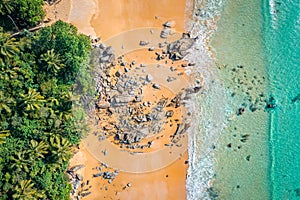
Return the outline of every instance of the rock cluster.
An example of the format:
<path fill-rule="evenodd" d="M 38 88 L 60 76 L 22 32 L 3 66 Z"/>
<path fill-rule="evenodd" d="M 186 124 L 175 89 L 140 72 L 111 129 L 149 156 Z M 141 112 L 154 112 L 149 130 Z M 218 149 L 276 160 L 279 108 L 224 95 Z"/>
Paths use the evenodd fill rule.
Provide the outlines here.
<path fill-rule="evenodd" d="M 191 38 L 189 34 L 187 34 L 183 33 L 181 39 L 180 39 L 174 42 L 167 45 L 167 52 L 169 56 L 170 59 L 175 60 L 179 60 L 181 59 L 188 54 L 188 50 L 191 48 L 195 41 L 195 39 Z"/>
<path fill-rule="evenodd" d="M 72 186 L 72 190 L 70 195 L 71 197 L 71 199 L 75 199 L 78 200 L 82 197 L 85 197 L 91 194 L 91 192 L 89 191 L 92 186 L 88 184 L 91 182 L 89 180 L 85 181 L 83 177 L 78 171 L 79 170 L 85 167 L 85 166 L 81 164 L 82 165 L 77 165 L 72 167 L 67 170 L 67 173 L 69 177 L 69 181 L 71 182 Z"/>
<path fill-rule="evenodd" d="M 123 55 L 116 58 L 113 49 L 102 44 L 96 44 L 94 46 L 92 63 L 96 63 L 95 78 L 96 86 L 96 90 L 99 96 L 95 104 L 99 119 L 100 130 L 93 133 L 101 140 L 112 136 L 114 140 L 113 142 L 122 148 L 131 149 L 137 149 L 150 148 L 152 144 L 152 140 L 142 144 L 138 143 L 147 137 L 160 133 L 163 129 L 167 120 L 172 118 L 175 110 L 185 103 L 182 103 L 189 99 L 190 95 L 201 90 L 201 87 L 188 88 L 182 93 L 176 95 L 173 99 L 161 98 L 152 102 L 144 99 L 144 88 L 152 88 L 153 92 L 163 90 L 163 86 L 156 82 L 151 74 L 137 75 L 132 76 L 130 72 L 139 69 L 143 72 L 146 65 L 142 63 L 138 65 L 135 60 L 130 61 L 126 60 Z M 159 44 L 159 47 L 164 49 L 155 52 L 158 61 L 165 60 L 165 62 L 174 62 L 183 58 L 188 53 L 188 49 L 193 45 L 194 39 L 190 38 L 189 34 L 183 34 L 180 39 L 172 43 L 166 42 Z M 179 127 L 170 139 L 170 142 L 178 141 L 176 138 L 188 129 L 188 125 L 175 124 Z M 171 29 L 175 26 L 175 22 L 171 21 L 167 21 L 163 26 L 162 35 L 170 34 Z M 149 41 L 140 41 L 138 45 L 143 46 L 151 45 Z M 177 77 L 166 77 L 167 82 L 175 81 Z M 182 64 L 182 67 L 193 66 L 192 62 L 187 64 Z M 156 50 L 150 46 L 149 51 Z M 172 71 L 178 70 L 173 67 Z"/>

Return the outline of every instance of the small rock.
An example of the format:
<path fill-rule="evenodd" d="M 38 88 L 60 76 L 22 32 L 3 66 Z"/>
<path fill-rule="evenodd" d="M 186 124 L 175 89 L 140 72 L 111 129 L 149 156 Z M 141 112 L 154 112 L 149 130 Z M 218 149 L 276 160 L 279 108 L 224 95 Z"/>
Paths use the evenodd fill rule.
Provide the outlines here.
<path fill-rule="evenodd" d="M 243 108 L 239 108 L 237 114 L 237 115 L 241 115 L 245 112 L 245 108 L 241 107 Z"/>
<path fill-rule="evenodd" d="M 159 48 L 162 48 L 166 46 L 166 44 L 162 43 L 157 44 L 159 45 Z"/>
<path fill-rule="evenodd" d="M 151 47 L 147 50 L 151 51 L 154 51 L 154 47 Z"/>
<path fill-rule="evenodd" d="M 80 181 L 84 180 L 83 179 L 83 176 L 79 174 L 76 174 L 76 179 Z"/>
<path fill-rule="evenodd" d="M 121 75 L 122 74 L 118 71 L 115 73 L 116 77 L 120 77 Z"/>
<path fill-rule="evenodd" d="M 149 42 L 147 41 L 140 41 L 139 45 L 141 46 L 145 46 L 149 44 Z"/>
<path fill-rule="evenodd" d="M 156 83 L 151 86 L 155 89 L 160 89 L 160 85 Z"/>
<path fill-rule="evenodd" d="M 185 68 L 185 67 L 189 66 L 185 63 L 181 65 L 181 66 Z"/>
<path fill-rule="evenodd" d="M 247 157 L 246 155 L 246 160 L 249 161 L 250 161 L 250 157 L 251 157 L 249 154 Z"/>
<path fill-rule="evenodd" d="M 85 197 L 91 194 L 91 192 L 85 192 L 87 193 L 82 193 L 81 196 L 84 197 Z"/>
<path fill-rule="evenodd" d="M 173 81 L 177 79 L 174 77 L 168 77 L 167 80 L 167 82 L 172 82 Z"/>
<path fill-rule="evenodd" d="M 162 25 L 165 27 L 171 28 L 175 26 L 176 24 L 176 22 L 172 20 L 170 20 L 166 22 Z"/>
<path fill-rule="evenodd" d="M 153 76 L 151 74 L 147 74 L 146 76 L 146 80 L 149 82 L 152 82 L 153 80 Z"/>
<path fill-rule="evenodd" d="M 166 117 L 168 118 L 173 116 L 174 112 L 175 111 L 171 110 L 166 112 Z"/>
<path fill-rule="evenodd" d="M 106 156 L 107 154 L 107 150 L 106 149 L 102 151 L 103 155 Z"/>

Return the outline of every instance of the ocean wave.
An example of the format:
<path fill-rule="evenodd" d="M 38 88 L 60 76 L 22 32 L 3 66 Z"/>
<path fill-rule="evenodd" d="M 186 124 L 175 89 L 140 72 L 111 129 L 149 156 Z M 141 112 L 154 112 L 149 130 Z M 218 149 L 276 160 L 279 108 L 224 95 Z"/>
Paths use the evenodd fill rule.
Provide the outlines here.
<path fill-rule="evenodd" d="M 190 34 L 192 38 L 195 38 L 195 42 L 185 59 L 192 63 L 196 63 L 196 65 L 192 66 L 187 69 L 192 85 L 201 82 L 203 87 L 203 91 L 192 98 L 188 105 L 192 115 L 191 119 L 194 119 L 188 132 L 189 144 L 189 165 L 186 183 L 187 191 L 187 199 L 191 200 L 206 199 L 211 199 L 210 188 L 215 174 L 214 167 L 214 159 L 213 150 L 222 130 L 226 124 L 226 103 L 224 98 L 225 94 L 225 90 L 220 84 L 212 53 L 209 46 L 210 38 L 216 29 L 216 22 L 222 9 L 223 2 L 219 0 L 198 0 L 193 1 L 187 1 L 187 10 L 192 9 L 192 14 L 190 14 L 190 19 L 186 21 L 186 29 Z"/>

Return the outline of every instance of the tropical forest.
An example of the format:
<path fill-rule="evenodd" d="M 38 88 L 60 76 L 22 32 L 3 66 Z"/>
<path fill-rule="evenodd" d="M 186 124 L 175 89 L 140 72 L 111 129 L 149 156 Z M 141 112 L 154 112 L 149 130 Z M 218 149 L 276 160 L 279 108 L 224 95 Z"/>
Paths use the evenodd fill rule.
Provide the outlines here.
<path fill-rule="evenodd" d="M 69 199 L 71 188 L 66 173 L 73 149 L 78 145 L 87 127 L 85 122 L 86 114 L 80 102 L 83 95 L 94 95 L 87 78 L 92 70 L 89 64 L 89 57 L 91 49 L 90 39 L 85 35 L 80 34 L 73 25 L 58 20 L 50 26 L 41 26 L 45 16 L 43 8 L 45 0 L 0 0 L 0 114 L 0 199 L 53 199 L 58 200 Z"/>

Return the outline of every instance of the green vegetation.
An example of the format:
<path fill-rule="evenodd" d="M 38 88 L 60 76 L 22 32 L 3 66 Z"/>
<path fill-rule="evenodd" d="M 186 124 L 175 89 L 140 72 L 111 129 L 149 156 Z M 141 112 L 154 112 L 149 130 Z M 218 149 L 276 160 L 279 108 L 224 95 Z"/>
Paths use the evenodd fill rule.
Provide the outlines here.
<path fill-rule="evenodd" d="M 80 95 L 88 93 L 92 96 L 93 92 L 89 84 L 92 82 L 85 79 L 90 76 L 90 69 L 88 64 L 91 47 L 88 37 L 77 33 L 75 26 L 59 21 L 50 26 L 45 27 L 34 33 L 24 31 L 16 38 L 5 32 L 0 28 L 0 148 L 0 199 L 51 199 L 58 200 L 68 199 L 71 187 L 67 180 L 66 173 L 68 162 L 72 155 L 72 146 L 78 145 L 85 128 L 85 113 L 79 101 Z M 32 25 L 38 22 L 44 15 L 38 10 L 41 0 L 0 0 L 0 15 L 9 14 L 15 19 L 19 18 L 18 24 L 24 23 Z M 12 12 L 17 9 L 21 11 L 17 15 Z"/>
<path fill-rule="evenodd" d="M 44 11 L 42 7 L 44 3 L 44 0 L 0 0 L 0 26 L 2 26 L 8 30 L 26 28 L 30 27 L 35 26 L 43 19 L 45 15 Z"/>

